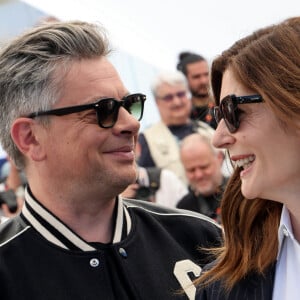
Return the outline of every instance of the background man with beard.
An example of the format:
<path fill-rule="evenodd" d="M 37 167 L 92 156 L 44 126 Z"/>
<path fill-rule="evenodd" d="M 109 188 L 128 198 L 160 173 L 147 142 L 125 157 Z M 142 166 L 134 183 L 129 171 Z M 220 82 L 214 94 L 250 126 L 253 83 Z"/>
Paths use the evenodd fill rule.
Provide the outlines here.
<path fill-rule="evenodd" d="M 192 104 L 189 95 L 188 85 L 187 80 L 181 72 L 177 71 L 171 72 L 162 72 L 156 76 L 152 83 L 151 88 L 158 110 L 160 114 L 161 120 L 152 125 L 139 134 L 137 150 L 138 156 L 138 165 L 146 168 L 153 167 L 164 168 L 174 172 L 186 185 L 187 182 L 183 166 L 180 159 L 179 150 L 179 146 L 183 138 L 190 134 L 197 132 L 202 132 L 212 136 L 215 130 L 205 122 L 190 119 L 190 115 Z"/>
<path fill-rule="evenodd" d="M 213 106 L 214 106 L 214 102 L 210 94 L 209 73 L 209 66 L 207 60 L 202 56 L 198 54 L 190 52 L 183 52 L 179 54 L 179 61 L 177 65 L 177 70 L 181 71 L 186 77 L 188 82 L 189 89 L 193 98 L 191 98 L 192 104 L 191 119 L 203 121 L 207 123 L 215 129 L 216 125 L 215 121 L 210 111 Z"/>

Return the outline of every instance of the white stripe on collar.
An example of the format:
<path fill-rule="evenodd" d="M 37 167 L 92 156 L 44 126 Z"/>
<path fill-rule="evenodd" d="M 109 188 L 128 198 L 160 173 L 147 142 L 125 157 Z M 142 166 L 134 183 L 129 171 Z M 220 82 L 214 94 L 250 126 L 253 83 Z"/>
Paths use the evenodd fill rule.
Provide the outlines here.
<path fill-rule="evenodd" d="M 123 219 L 123 202 L 121 197 L 119 195 L 118 200 L 117 213 L 116 220 L 115 231 L 113 239 L 113 241 L 111 242 L 115 243 L 120 242 L 122 238 Z"/>
<path fill-rule="evenodd" d="M 126 219 L 127 229 L 127 235 L 130 233 L 132 225 L 131 219 L 127 208 L 124 204 L 124 211 Z"/>
<path fill-rule="evenodd" d="M 93 251 L 96 249 L 95 248 L 91 246 L 73 232 L 53 215 L 50 213 L 31 197 L 27 189 L 26 188 L 25 194 L 25 198 L 28 203 L 34 210 L 37 213 L 46 221 L 51 225 L 64 236 L 80 249 L 84 251 Z M 33 220 L 32 215 L 28 215 L 29 219 L 27 219 L 31 222 Z M 40 231 L 40 227 L 36 227 L 34 226 L 36 230 Z M 43 237 L 47 238 L 47 235 Z"/>
<path fill-rule="evenodd" d="M 118 227 L 118 225 L 116 225 L 116 231 L 119 226 L 121 232 L 120 233 L 122 236 L 122 229 L 124 225 L 125 224 L 127 225 L 127 232 L 126 230 L 127 235 L 130 233 L 132 225 L 132 222 L 128 211 L 126 207 L 123 202 L 123 199 L 121 195 L 119 195 L 118 198 L 119 203 L 119 207 L 120 211 L 119 210 L 118 214 L 122 215 L 122 225 L 121 223 Z M 125 220 L 123 221 L 123 212 L 124 210 Z M 114 240 L 113 242 L 118 242 L 122 239 L 116 240 L 118 239 Z M 126 219 L 126 223 L 123 223 L 125 221 Z M 117 220 L 118 222 L 118 219 Z"/>
<path fill-rule="evenodd" d="M 32 198 L 27 189 L 25 191 L 25 202 L 23 207 L 22 212 L 25 217 L 38 232 L 44 237 L 51 242 L 63 248 L 68 249 L 68 247 L 63 242 L 40 223 L 31 213 L 26 206 L 26 203 L 42 218 L 48 223 L 52 226 L 62 235 L 73 244 L 77 247 L 83 251 L 93 251 L 97 249 L 93 247 L 77 235 L 52 214 L 48 211 L 33 198 Z M 121 242 L 122 238 L 122 231 L 125 221 L 127 225 L 127 235 L 130 231 L 131 227 L 131 220 L 129 214 L 127 210 L 123 204 L 123 200 L 120 196 L 116 198 L 118 202 L 117 207 L 116 222 L 115 231 L 113 237 L 113 243 Z M 125 219 L 123 218 L 125 213 Z"/>
<path fill-rule="evenodd" d="M 26 206 L 25 204 L 22 209 L 22 212 L 24 216 L 28 219 L 33 227 L 45 238 L 54 244 L 65 249 L 69 249 L 62 243 L 53 235 L 35 219 L 33 215 L 31 215 Z"/>

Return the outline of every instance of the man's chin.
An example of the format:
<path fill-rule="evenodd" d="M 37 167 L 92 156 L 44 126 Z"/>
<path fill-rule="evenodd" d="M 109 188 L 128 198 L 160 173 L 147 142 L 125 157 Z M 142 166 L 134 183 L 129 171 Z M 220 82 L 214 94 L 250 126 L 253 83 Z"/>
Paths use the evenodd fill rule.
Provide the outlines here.
<path fill-rule="evenodd" d="M 213 194 L 212 190 L 211 189 L 201 188 L 199 189 L 198 187 L 195 191 L 194 189 L 194 192 L 196 196 L 200 195 L 205 196 L 209 196 Z"/>

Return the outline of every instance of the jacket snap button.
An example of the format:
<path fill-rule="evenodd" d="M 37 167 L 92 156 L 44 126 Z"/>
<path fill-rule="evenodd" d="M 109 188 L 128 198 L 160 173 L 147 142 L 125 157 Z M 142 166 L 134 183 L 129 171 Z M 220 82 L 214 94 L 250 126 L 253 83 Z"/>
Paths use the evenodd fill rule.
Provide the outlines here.
<path fill-rule="evenodd" d="M 126 250 L 123 248 L 119 248 L 119 253 L 123 258 L 127 258 L 128 255 L 127 254 Z"/>
<path fill-rule="evenodd" d="M 99 265 L 99 260 L 96 258 L 94 258 L 90 260 L 90 266 L 93 267 L 98 267 Z"/>

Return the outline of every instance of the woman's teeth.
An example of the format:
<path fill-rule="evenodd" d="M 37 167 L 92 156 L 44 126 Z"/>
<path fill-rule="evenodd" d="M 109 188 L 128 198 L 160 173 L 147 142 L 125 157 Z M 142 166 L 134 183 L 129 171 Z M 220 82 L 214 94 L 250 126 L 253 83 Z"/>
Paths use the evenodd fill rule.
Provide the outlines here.
<path fill-rule="evenodd" d="M 238 160 L 235 162 L 238 167 L 243 167 L 244 169 L 250 166 L 251 163 L 255 160 L 255 156 L 253 155 L 251 156 L 249 156 L 249 157 Z"/>

